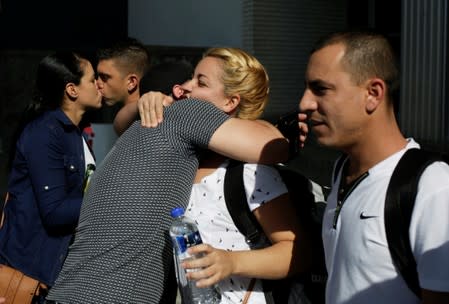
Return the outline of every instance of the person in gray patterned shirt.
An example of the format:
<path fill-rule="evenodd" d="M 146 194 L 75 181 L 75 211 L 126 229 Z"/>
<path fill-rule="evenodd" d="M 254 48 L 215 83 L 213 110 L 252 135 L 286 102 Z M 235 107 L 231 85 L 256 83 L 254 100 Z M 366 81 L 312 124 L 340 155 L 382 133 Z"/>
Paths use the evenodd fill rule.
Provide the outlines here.
<path fill-rule="evenodd" d="M 202 149 L 210 149 L 225 156 L 244 161 L 270 164 L 287 160 L 288 144 L 276 128 L 264 122 L 231 118 L 211 103 L 195 99 L 186 99 L 164 109 L 164 122 L 155 128 L 142 128 L 138 120 L 121 136 L 93 175 L 83 203 L 75 238 L 60 274 L 46 300 L 61 303 L 169 303 L 163 296 L 168 270 L 172 261 L 172 252 L 168 229 L 171 222 L 170 210 L 178 205 L 186 208 L 198 163 L 198 155 Z"/>

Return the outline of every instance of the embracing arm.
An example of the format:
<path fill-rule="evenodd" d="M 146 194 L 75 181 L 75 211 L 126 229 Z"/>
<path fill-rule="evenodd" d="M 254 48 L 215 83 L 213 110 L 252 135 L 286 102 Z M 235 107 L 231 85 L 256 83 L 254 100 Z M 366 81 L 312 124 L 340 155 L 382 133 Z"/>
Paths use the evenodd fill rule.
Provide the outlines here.
<path fill-rule="evenodd" d="M 118 135 L 123 134 L 130 125 L 135 121 L 136 117 L 140 116 L 142 126 L 149 127 L 156 127 L 163 119 L 163 108 L 173 103 L 174 99 L 170 96 L 164 94 L 160 92 L 155 92 L 151 91 L 142 95 L 137 102 L 132 102 L 124 105 L 116 115 L 113 123 L 114 129 Z"/>
<path fill-rule="evenodd" d="M 122 135 L 126 130 L 134 121 L 138 114 L 138 109 L 137 102 L 131 102 L 129 103 L 124 105 L 117 113 L 114 119 L 113 124 L 114 129 L 117 135 Z"/>
<path fill-rule="evenodd" d="M 302 259 L 302 254 L 306 248 L 299 248 L 304 246 L 303 235 L 297 221 L 296 212 L 289 200 L 288 194 L 284 194 L 263 205 L 255 210 L 254 214 L 264 230 L 266 234 L 270 239 L 273 245 L 262 249 L 242 251 L 229 251 L 216 249 L 206 244 L 196 246 L 189 249 L 190 253 L 195 253 L 202 252 L 206 253 L 206 257 L 182 263 L 185 268 L 189 268 L 206 267 L 200 271 L 187 273 L 187 277 L 190 279 L 198 280 L 198 286 L 203 287 L 215 284 L 220 281 L 232 275 L 269 279 L 278 279 L 295 274 L 307 268 L 307 259 Z"/>
<path fill-rule="evenodd" d="M 230 118 L 217 129 L 210 140 L 208 148 L 213 151 L 230 158 L 253 163 L 272 164 L 288 160 L 288 141 L 282 135 L 278 129 L 266 121 L 258 120 L 249 120 L 234 118 Z"/>
<path fill-rule="evenodd" d="M 231 158 L 248 162 L 254 162 L 270 164 L 286 161 L 288 158 L 288 141 L 282 135 L 278 129 L 268 122 L 261 120 L 247 120 L 235 118 L 230 118 L 217 129 L 213 135 L 209 143 L 209 149 L 223 155 Z M 162 121 L 163 107 L 167 106 L 173 103 L 173 98 L 158 92 L 150 92 L 143 95 L 138 102 L 138 106 L 142 125 L 148 127 L 155 127 Z"/>

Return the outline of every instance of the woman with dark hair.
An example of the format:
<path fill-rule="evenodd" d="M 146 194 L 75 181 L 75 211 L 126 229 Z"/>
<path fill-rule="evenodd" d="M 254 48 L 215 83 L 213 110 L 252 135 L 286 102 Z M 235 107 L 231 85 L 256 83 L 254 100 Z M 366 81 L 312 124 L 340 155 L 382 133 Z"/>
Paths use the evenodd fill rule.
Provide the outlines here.
<path fill-rule="evenodd" d="M 42 59 L 37 69 L 35 93 L 32 102 L 25 112 L 23 120 L 19 127 L 8 183 L 8 195 L 3 211 L 2 226 L 0 230 L 0 264 L 7 265 L 44 284 L 48 287 L 52 286 L 61 268 L 77 224 L 83 195 L 88 175 L 94 167 L 94 158 L 83 136 L 80 125 L 83 114 L 90 108 L 101 108 L 101 95 L 97 87 L 94 70 L 88 60 L 72 52 L 58 52 Z"/>

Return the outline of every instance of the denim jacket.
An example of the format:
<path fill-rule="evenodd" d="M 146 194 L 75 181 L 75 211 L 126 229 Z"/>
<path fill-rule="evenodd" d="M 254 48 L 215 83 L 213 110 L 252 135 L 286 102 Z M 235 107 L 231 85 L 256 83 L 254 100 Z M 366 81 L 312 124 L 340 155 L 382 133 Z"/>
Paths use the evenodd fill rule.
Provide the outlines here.
<path fill-rule="evenodd" d="M 8 185 L 9 199 L 6 203 L 4 210 L 4 224 L 0 231 L 0 263 L 6 263 L 28 275 L 50 286 L 53 284 L 61 268 L 65 258 L 78 221 L 83 193 L 82 187 L 85 173 L 85 160 L 82 133 L 60 109 L 46 112 L 26 126 L 16 144 L 16 152 L 9 178 Z"/>

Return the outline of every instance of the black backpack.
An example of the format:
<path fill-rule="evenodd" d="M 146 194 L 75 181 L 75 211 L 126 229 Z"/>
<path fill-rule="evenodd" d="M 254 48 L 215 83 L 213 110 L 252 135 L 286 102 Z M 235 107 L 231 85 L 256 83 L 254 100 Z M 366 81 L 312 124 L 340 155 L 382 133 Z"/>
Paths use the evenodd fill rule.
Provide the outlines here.
<path fill-rule="evenodd" d="M 394 264 L 408 286 L 418 298 L 421 298 L 421 289 L 419 283 L 416 262 L 412 253 L 409 235 L 409 228 L 417 192 L 419 180 L 424 170 L 432 163 L 438 161 L 443 161 L 449 164 L 447 155 L 439 154 L 421 149 L 413 148 L 406 151 L 399 161 L 392 174 L 387 190 L 384 213 L 386 235 L 389 249 Z M 341 157 L 337 162 L 334 172 L 339 173 L 345 157 Z M 335 173 L 334 178 L 334 183 L 337 176 Z"/>
<path fill-rule="evenodd" d="M 290 197 L 296 208 L 298 219 L 306 231 L 313 253 L 314 261 L 310 271 L 299 276 L 278 280 L 262 280 L 266 300 L 268 304 L 286 304 L 291 297 L 295 298 L 295 303 L 324 303 L 325 289 L 327 274 L 324 259 L 324 253 L 321 235 L 322 219 L 325 207 L 324 201 L 316 202 L 312 189 L 312 182 L 307 178 L 296 171 L 284 166 L 275 165 L 288 189 Z M 231 161 L 227 168 L 224 183 L 224 196 L 228 210 L 236 226 L 245 237 L 251 248 L 259 248 L 260 243 L 266 245 L 266 237 L 260 225 L 250 210 L 246 201 L 243 178 L 243 162 Z M 295 287 L 303 286 L 303 292 L 298 296 Z"/>

